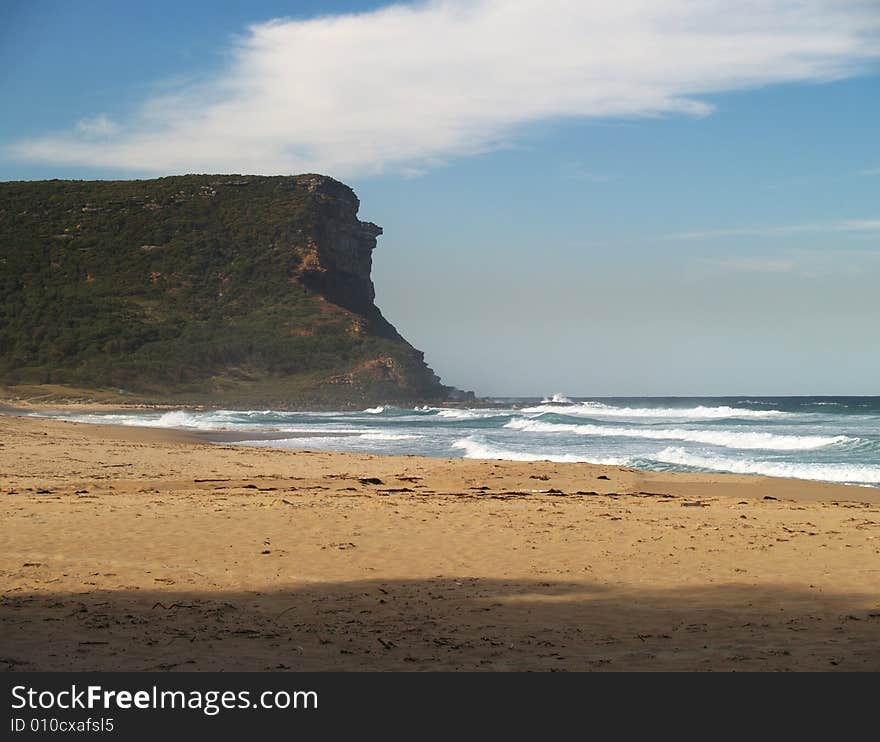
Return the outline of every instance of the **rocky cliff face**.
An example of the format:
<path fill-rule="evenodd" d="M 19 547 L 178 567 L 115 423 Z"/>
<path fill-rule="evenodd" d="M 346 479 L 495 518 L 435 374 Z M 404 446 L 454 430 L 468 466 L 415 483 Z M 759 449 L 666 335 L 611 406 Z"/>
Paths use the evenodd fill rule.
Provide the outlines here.
<path fill-rule="evenodd" d="M 314 174 L 286 177 L 230 176 L 177 176 L 148 181 L 0 183 L 0 382 L 8 384 L 50 383 L 89 388 L 120 388 L 143 399 L 227 404 L 324 405 L 444 399 L 449 391 L 425 363 L 422 354 L 403 339 L 377 308 L 371 275 L 372 255 L 382 228 L 358 219 L 359 200 L 350 188 L 330 178 Z"/>
<path fill-rule="evenodd" d="M 377 239 L 384 231 L 377 224 L 358 220 L 359 200 L 351 189 L 337 181 L 321 176 L 306 175 L 298 178 L 297 183 L 313 195 L 315 220 L 305 246 L 300 247 L 303 262 L 300 275 L 304 284 L 318 292 L 337 305 L 356 313 L 368 320 L 373 331 L 390 338 L 402 340 L 394 327 L 385 320 L 375 305 L 375 291 L 371 276 L 372 264 L 372 251 L 377 247 Z"/>

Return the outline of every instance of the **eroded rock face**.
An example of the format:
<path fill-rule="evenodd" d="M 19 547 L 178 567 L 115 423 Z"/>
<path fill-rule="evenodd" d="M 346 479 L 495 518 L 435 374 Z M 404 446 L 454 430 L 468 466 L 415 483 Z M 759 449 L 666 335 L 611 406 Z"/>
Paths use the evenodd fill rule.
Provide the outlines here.
<path fill-rule="evenodd" d="M 304 249 L 301 278 L 303 283 L 336 304 L 366 317 L 373 332 L 394 339 L 400 339 L 399 334 L 384 318 L 374 304 L 375 290 L 371 277 L 372 253 L 383 230 L 375 223 L 358 220 L 359 200 L 351 189 L 335 180 L 321 176 L 308 175 L 297 177 L 297 183 L 305 186 L 315 199 L 315 219 Z"/>

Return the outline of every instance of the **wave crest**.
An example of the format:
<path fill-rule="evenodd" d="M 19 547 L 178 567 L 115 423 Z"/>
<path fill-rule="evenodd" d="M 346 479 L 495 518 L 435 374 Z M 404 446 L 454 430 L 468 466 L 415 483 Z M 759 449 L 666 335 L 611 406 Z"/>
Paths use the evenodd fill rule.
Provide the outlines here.
<path fill-rule="evenodd" d="M 515 451 L 503 448 L 471 436 L 452 442 L 452 447 L 463 451 L 463 457 L 473 459 L 494 459 L 529 462 L 544 461 L 549 461 L 557 463 L 589 463 L 609 465 L 627 465 L 629 458 L 613 457 L 601 459 L 581 455 L 548 453 L 541 452 L 537 453 Z"/>
<path fill-rule="evenodd" d="M 752 474 L 776 477 L 791 478 L 843 483 L 880 485 L 880 466 L 836 463 L 806 463 L 742 460 L 693 454 L 681 448 L 669 447 L 650 457 L 654 460 L 663 463 L 702 469 L 740 474 Z"/>
<path fill-rule="evenodd" d="M 771 450 L 811 450 L 841 443 L 856 443 L 859 439 L 842 436 L 815 436 L 781 435 L 762 432 L 635 428 L 609 427 L 596 425 L 552 423 L 535 420 L 515 419 L 507 423 L 504 427 L 528 432 L 559 433 L 571 433 L 579 435 L 603 437 L 622 437 L 658 440 L 676 440 L 706 444 L 729 448 Z"/>
<path fill-rule="evenodd" d="M 595 417 L 607 416 L 612 417 L 647 418 L 706 419 L 744 418 L 774 418 L 791 414 L 780 410 L 753 410 L 721 406 L 713 407 L 699 406 L 691 408 L 641 408 L 615 407 L 597 402 L 584 402 L 567 406 L 543 404 L 522 409 L 523 413 L 551 413 L 578 416 Z"/>

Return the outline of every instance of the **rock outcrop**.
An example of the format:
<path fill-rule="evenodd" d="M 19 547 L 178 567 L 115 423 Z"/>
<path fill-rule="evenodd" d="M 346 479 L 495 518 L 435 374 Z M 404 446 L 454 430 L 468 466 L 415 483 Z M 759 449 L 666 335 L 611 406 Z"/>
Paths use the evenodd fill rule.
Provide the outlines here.
<path fill-rule="evenodd" d="M 372 251 L 377 247 L 377 239 L 383 232 L 382 228 L 372 222 L 360 221 L 357 217 L 360 205 L 359 200 L 352 190 L 340 182 L 321 176 L 299 176 L 298 182 L 306 187 L 315 199 L 313 232 L 308 238 L 303 253 L 301 276 L 304 283 L 334 303 L 368 319 L 373 332 L 398 340 L 402 340 L 394 327 L 384 319 L 375 305 L 375 291 L 371 276 L 372 264 Z"/>

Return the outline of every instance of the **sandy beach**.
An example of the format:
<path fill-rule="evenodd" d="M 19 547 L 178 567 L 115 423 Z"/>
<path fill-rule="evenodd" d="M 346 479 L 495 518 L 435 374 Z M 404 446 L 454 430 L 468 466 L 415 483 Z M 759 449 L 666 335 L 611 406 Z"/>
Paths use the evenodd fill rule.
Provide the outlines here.
<path fill-rule="evenodd" d="M 880 670 L 880 489 L 759 477 L 654 473 L 597 465 L 437 459 L 237 447 L 167 430 L 90 425 L 0 415 L 0 670 Z"/>

